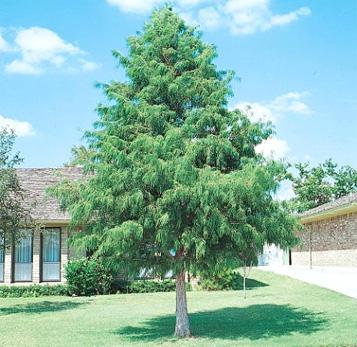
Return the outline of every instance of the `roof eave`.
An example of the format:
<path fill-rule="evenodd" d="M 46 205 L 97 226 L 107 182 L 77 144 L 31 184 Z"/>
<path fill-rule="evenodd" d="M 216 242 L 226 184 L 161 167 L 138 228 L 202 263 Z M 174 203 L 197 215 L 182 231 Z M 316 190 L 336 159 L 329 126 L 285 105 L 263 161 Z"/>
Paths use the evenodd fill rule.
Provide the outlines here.
<path fill-rule="evenodd" d="M 342 206 L 336 208 L 323 211 L 310 215 L 300 217 L 300 221 L 304 224 L 321 220 L 351 213 L 357 212 L 357 203 L 353 201 L 353 203 Z"/>
<path fill-rule="evenodd" d="M 38 224 L 46 226 L 55 226 L 53 225 L 60 226 L 66 226 L 70 224 L 70 219 L 34 219 L 35 223 Z"/>

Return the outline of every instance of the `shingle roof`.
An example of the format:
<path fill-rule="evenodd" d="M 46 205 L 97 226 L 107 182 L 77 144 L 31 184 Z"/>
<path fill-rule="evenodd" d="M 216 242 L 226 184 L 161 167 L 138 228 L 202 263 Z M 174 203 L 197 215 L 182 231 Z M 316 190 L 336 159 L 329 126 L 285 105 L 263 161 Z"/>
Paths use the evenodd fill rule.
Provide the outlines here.
<path fill-rule="evenodd" d="M 331 211 L 342 208 L 347 207 L 355 203 L 357 203 L 357 193 L 351 193 L 333 201 L 314 208 L 300 214 L 299 217 L 304 218 L 320 214 L 321 213 Z"/>
<path fill-rule="evenodd" d="M 25 168 L 17 169 L 17 174 L 21 185 L 25 192 L 25 207 L 31 211 L 32 218 L 36 220 L 46 220 L 69 221 L 69 214 L 60 210 L 58 202 L 55 199 L 48 196 L 47 189 L 54 185 L 64 178 L 71 180 L 79 180 L 85 178 L 80 167 L 67 167 L 65 168 Z M 299 218 L 306 218 L 337 209 L 343 208 L 356 203 L 357 205 L 357 193 L 352 193 L 330 202 L 309 210 L 303 213 L 299 214 Z"/>
<path fill-rule="evenodd" d="M 81 169 L 77 167 L 69 167 L 67 168 L 31 168 L 29 169 L 25 168 L 17 169 L 17 174 L 21 185 L 24 191 L 24 204 L 26 208 L 30 210 L 32 218 L 36 220 L 45 220 L 68 221 L 69 217 L 68 213 L 61 211 L 58 203 L 55 199 L 48 196 L 47 189 L 65 178 L 72 180 L 78 180 L 84 177 L 83 176 Z"/>

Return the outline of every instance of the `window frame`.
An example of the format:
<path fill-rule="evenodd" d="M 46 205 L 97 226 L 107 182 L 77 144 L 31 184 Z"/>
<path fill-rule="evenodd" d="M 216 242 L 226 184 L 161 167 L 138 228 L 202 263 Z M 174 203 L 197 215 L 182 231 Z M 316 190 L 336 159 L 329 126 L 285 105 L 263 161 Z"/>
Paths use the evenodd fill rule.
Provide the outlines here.
<path fill-rule="evenodd" d="M 62 262 L 62 228 L 60 227 L 46 227 L 41 230 L 40 239 L 40 282 L 43 283 L 47 283 L 51 282 L 56 283 L 62 282 L 61 274 Z M 43 238 L 44 236 L 42 231 L 49 230 L 54 230 L 54 229 L 58 230 L 59 234 L 59 279 L 57 280 L 47 280 L 43 278 Z"/>
<path fill-rule="evenodd" d="M 27 230 L 31 232 L 31 276 L 30 280 L 16 280 L 15 276 L 16 260 L 16 246 L 14 237 L 13 236 L 12 243 L 12 255 L 11 259 L 12 267 L 11 274 L 12 272 L 12 283 L 32 283 L 33 281 L 33 264 L 34 236 L 34 231 L 31 229 L 20 229 L 23 230 Z"/>

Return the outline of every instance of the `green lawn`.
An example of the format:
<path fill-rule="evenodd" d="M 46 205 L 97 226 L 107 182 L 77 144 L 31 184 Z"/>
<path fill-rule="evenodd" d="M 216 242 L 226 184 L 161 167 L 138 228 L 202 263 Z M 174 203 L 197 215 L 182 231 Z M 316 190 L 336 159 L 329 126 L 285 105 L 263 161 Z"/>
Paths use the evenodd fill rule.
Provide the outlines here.
<path fill-rule="evenodd" d="M 213 292 L 189 292 L 188 297 L 192 332 L 194 337 L 180 342 L 173 338 L 175 298 L 174 293 L 117 295 L 86 298 L 52 297 L 42 298 L 0 299 L 0 346 L 159 346 L 283 346 L 357 346 L 357 300 L 323 289 L 284 277 L 254 270 L 251 277 L 264 284 L 249 291 L 247 299 L 243 299 L 243 293 L 239 291 Z"/>

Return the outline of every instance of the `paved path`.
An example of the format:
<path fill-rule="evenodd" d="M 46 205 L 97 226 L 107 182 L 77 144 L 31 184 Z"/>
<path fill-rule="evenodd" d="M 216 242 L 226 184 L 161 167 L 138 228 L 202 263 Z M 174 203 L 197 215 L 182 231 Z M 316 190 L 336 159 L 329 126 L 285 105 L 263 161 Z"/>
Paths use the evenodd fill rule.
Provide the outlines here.
<path fill-rule="evenodd" d="M 262 266 L 258 269 L 266 271 L 271 271 L 280 274 L 286 275 L 293 278 L 323 287 L 336 291 L 357 299 L 357 268 L 347 267 L 313 267 L 311 270 L 309 267 L 299 266 Z"/>

